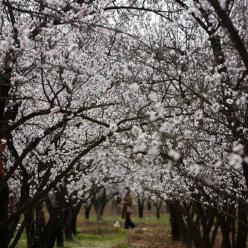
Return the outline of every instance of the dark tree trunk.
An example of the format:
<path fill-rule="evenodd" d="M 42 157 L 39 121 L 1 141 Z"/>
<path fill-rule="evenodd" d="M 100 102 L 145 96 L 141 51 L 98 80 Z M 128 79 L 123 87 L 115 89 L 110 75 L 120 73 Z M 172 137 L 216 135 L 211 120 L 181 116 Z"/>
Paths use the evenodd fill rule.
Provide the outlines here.
<path fill-rule="evenodd" d="M 72 231 L 75 236 L 77 233 L 77 218 L 81 208 L 82 204 L 82 202 L 78 203 L 80 204 L 77 204 L 75 208 L 73 208 L 72 215 Z"/>
<path fill-rule="evenodd" d="M 26 231 L 27 247 L 29 248 L 33 248 L 34 241 L 35 237 L 34 228 L 34 211 L 31 207 L 31 209 L 26 209 L 26 211 L 24 213 L 24 217 L 26 225 L 25 226 Z M 20 201 L 23 202 L 24 202 L 29 200 L 29 186 L 28 182 L 27 175 L 24 174 L 22 182 L 21 194 L 21 198 Z"/>
<path fill-rule="evenodd" d="M 214 224 L 211 240 L 210 247 L 214 247 L 214 245 L 217 235 L 219 227 L 219 223 L 217 220 L 215 224 Z"/>
<path fill-rule="evenodd" d="M 66 239 L 71 240 L 73 239 L 73 235 L 74 237 L 77 233 L 77 217 L 79 213 L 82 204 L 81 202 L 74 206 L 70 206 L 66 209 L 65 214 L 65 220 L 66 218 L 65 225 L 65 233 Z"/>
<path fill-rule="evenodd" d="M 25 218 L 17 232 L 16 233 L 15 237 L 14 237 L 12 242 L 11 243 L 10 245 L 11 238 L 9 241 L 9 246 L 7 247 L 12 248 L 18 247 L 17 246 L 17 244 L 20 239 L 22 234 L 25 229 L 25 223 L 26 225 L 25 220 Z M 39 247 L 40 246 L 36 247 L 39 248 Z"/>
<path fill-rule="evenodd" d="M 8 246 L 13 238 L 13 243 L 17 238 L 17 243 L 19 239 L 18 238 L 18 231 L 17 233 L 16 232 L 17 227 L 18 224 L 20 220 L 20 215 L 17 216 L 17 217 L 13 219 L 13 222 L 12 220 L 9 226 L 9 233 Z M 24 230 L 25 228 L 25 222 L 23 222 L 22 226 L 21 226 L 23 230 L 21 230 L 20 229 L 21 235 Z M 16 234 L 16 238 L 15 236 L 14 238 L 15 232 Z M 15 247 L 14 245 L 13 247 Z"/>
<path fill-rule="evenodd" d="M 247 160 L 243 159 L 242 163 L 243 173 L 244 176 L 246 181 L 246 186 L 248 189 L 248 165 Z M 243 157 L 247 157 L 248 155 L 248 142 L 245 142 L 243 143 L 244 147 L 244 153 Z M 248 119 L 248 109 L 246 112 L 246 116 Z"/>
<path fill-rule="evenodd" d="M 145 199 L 141 196 L 138 195 L 138 216 L 139 218 L 143 218 L 144 216 L 144 209 Z"/>
<path fill-rule="evenodd" d="M 107 204 L 107 201 L 104 201 L 96 208 L 97 218 L 98 221 L 103 220 L 103 216 L 105 208 Z"/>
<path fill-rule="evenodd" d="M 101 205 L 99 213 L 100 215 L 101 221 L 103 218 L 103 216 L 105 208 L 107 204 L 107 201 L 105 202 Z"/>
<path fill-rule="evenodd" d="M 45 218 L 44 214 L 42 210 L 42 204 L 38 204 L 35 208 L 34 212 L 34 216 L 35 218 L 31 226 L 32 228 L 31 232 L 32 238 L 32 248 L 43 248 L 43 244 L 41 241 L 44 234 L 46 222 L 45 224 Z"/>
<path fill-rule="evenodd" d="M 56 245 L 55 244 L 59 247 L 63 247 L 64 245 L 64 232 L 65 222 L 64 203 L 61 195 L 59 190 L 52 194 L 50 198 L 46 203 L 49 214 L 49 220 L 47 224 L 46 223 L 45 231 L 43 237 L 44 247 L 47 248 L 52 248 Z"/>
<path fill-rule="evenodd" d="M 183 243 L 190 247 L 192 246 L 192 243 L 194 243 L 195 247 L 201 247 L 202 245 L 201 235 L 199 225 L 199 218 L 195 212 L 194 206 L 193 202 L 186 203 L 184 200 L 183 205 L 184 206 L 183 211 L 178 210 L 178 215 L 181 220 L 180 222 L 181 224 L 182 233 L 183 239 Z M 184 220 L 185 218 L 185 224 L 184 222 L 183 218 Z M 196 217 L 195 221 L 194 217 Z"/>
<path fill-rule="evenodd" d="M 9 189 L 7 183 L 3 183 L 5 184 L 0 188 L 0 243 L 3 248 L 7 247 L 9 240 L 9 229 L 5 222 L 8 218 L 8 203 Z"/>
<path fill-rule="evenodd" d="M 26 232 L 28 247 L 33 248 L 42 248 L 44 247 L 44 243 L 42 241 L 45 229 L 45 219 L 44 214 L 42 210 L 42 204 L 38 204 L 33 210 L 29 211 L 28 211 L 23 215 L 25 216 Z"/>
<path fill-rule="evenodd" d="M 162 205 L 162 200 L 158 200 L 158 198 L 155 203 L 156 213 L 156 218 L 159 219 L 160 217 L 160 213 Z"/>
<path fill-rule="evenodd" d="M 195 212 L 199 219 L 199 228 L 198 226 L 199 237 L 201 237 L 202 245 L 203 248 L 210 248 L 211 246 L 211 237 L 210 239 L 211 232 L 214 222 L 216 215 L 216 213 L 213 208 L 209 207 L 205 207 L 199 202 L 195 202 L 197 203 L 194 203 Z"/>
<path fill-rule="evenodd" d="M 177 204 L 180 204 L 175 201 L 167 201 L 167 205 L 170 217 L 171 232 L 172 240 L 175 241 L 181 241 L 182 237 L 182 232 L 180 222 L 178 218 Z"/>
<path fill-rule="evenodd" d="M 147 202 L 147 210 L 149 211 L 153 210 L 152 209 L 151 199 L 149 198 Z"/>
<path fill-rule="evenodd" d="M 104 188 L 102 188 L 98 193 L 98 197 L 95 199 L 94 206 L 97 216 L 97 219 L 98 221 L 103 219 L 103 214 L 106 206 L 109 200 L 107 197 L 106 193 L 106 189 Z"/>
<path fill-rule="evenodd" d="M 244 202 L 240 202 L 238 208 L 238 228 L 237 232 L 235 248 L 244 248 L 246 247 L 247 235 L 247 206 Z"/>
<path fill-rule="evenodd" d="M 220 225 L 220 227 L 222 235 L 222 248 L 229 248 L 233 247 L 231 246 L 230 235 L 230 226 L 229 226 L 227 221 L 225 217 L 226 217 L 225 215 L 221 214 L 219 214 L 218 217 Z"/>
<path fill-rule="evenodd" d="M 24 216 L 26 224 L 26 231 L 27 243 L 27 247 L 29 248 L 33 248 L 33 245 L 35 241 L 34 238 L 35 238 L 34 235 L 34 215 L 33 211 L 29 211 L 25 213 L 24 212 Z"/>
<path fill-rule="evenodd" d="M 88 206 L 85 206 L 85 219 L 89 220 L 90 218 L 90 213 L 92 206 L 92 205 Z"/>
<path fill-rule="evenodd" d="M 73 240 L 72 224 L 72 206 L 71 208 L 70 206 L 66 208 L 65 213 L 65 236 L 67 240 Z"/>
<path fill-rule="evenodd" d="M 7 98 L 8 100 L 9 91 L 11 86 L 11 82 L 10 82 L 12 70 L 12 69 L 8 67 L 2 72 L 4 73 L 0 73 L 0 138 L 6 137 L 6 135 L 5 131 L 7 127 L 6 123 L 8 123 L 8 121 L 5 117 L 4 115 L 4 111 L 6 104 Z M 6 61 L 6 65 L 8 62 L 9 61 Z M 6 59 L 8 59 L 7 57 Z"/>
<path fill-rule="evenodd" d="M 159 219 L 160 219 L 160 208 L 157 207 L 156 210 L 156 218 Z"/>
<path fill-rule="evenodd" d="M 138 214 L 139 218 L 143 218 L 144 216 L 144 204 L 139 204 L 138 207 Z"/>
<path fill-rule="evenodd" d="M 45 247 L 48 248 L 53 248 L 55 245 L 56 242 L 58 247 L 63 247 L 64 245 L 64 241 L 63 228 L 64 226 L 62 213 L 60 208 L 55 208 L 51 211 L 52 210 L 49 211 L 50 217 L 48 222 L 46 226 L 46 229 L 44 237 L 45 241 Z"/>

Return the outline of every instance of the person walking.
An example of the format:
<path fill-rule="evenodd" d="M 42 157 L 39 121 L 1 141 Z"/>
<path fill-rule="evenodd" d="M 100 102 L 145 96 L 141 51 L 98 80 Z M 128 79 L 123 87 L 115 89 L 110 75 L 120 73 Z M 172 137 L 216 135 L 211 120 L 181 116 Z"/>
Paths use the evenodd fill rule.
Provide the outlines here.
<path fill-rule="evenodd" d="M 134 228 L 135 226 L 131 219 L 132 209 L 132 201 L 131 191 L 129 187 L 126 187 L 123 199 L 123 205 L 122 214 L 122 218 L 125 218 L 125 226 L 124 224 L 125 229 L 129 229 L 129 227 Z"/>

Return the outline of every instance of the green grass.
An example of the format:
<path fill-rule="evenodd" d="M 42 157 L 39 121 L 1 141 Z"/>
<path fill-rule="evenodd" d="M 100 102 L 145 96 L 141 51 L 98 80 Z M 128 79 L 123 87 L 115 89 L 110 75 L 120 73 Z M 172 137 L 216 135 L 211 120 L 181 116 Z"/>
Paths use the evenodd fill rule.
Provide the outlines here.
<path fill-rule="evenodd" d="M 88 234 L 84 234 L 82 233 L 78 234 L 76 238 L 79 240 L 86 240 L 103 241 L 120 240 L 125 239 L 125 238 L 127 234 L 126 232 L 122 231 L 118 232 L 116 232 L 116 233 L 105 236 L 105 235 Z"/>
<path fill-rule="evenodd" d="M 121 231 L 114 234 L 109 235 L 105 236 L 106 235 L 87 234 L 79 233 L 74 239 L 74 241 L 65 241 L 65 248 L 98 248 L 113 248 L 117 247 L 120 248 L 129 248 L 127 232 Z M 18 248 L 26 248 L 26 241 L 27 240 L 23 239 L 18 243 Z"/>
<path fill-rule="evenodd" d="M 133 215 L 132 218 L 133 222 L 134 222 L 138 224 L 154 224 L 169 225 L 169 218 L 168 214 L 161 214 L 160 220 L 159 218 L 158 220 L 155 216 L 151 215 L 146 216 L 142 218 L 137 217 L 139 216 Z M 96 215 L 92 215 L 89 221 L 89 222 L 94 223 L 98 223 L 113 224 L 118 220 L 122 223 L 125 221 L 119 216 L 107 214 L 103 216 L 105 217 L 104 218 L 103 221 L 99 221 L 96 219 Z M 80 223 L 81 222 L 85 221 L 84 217 L 83 215 L 79 215 L 78 219 Z"/>
<path fill-rule="evenodd" d="M 92 215 L 89 221 L 85 220 L 82 214 L 80 214 L 78 220 L 78 234 L 74 237 L 74 241 L 65 241 L 65 248 L 130 248 L 128 240 L 128 235 L 129 231 L 123 228 L 124 222 L 119 216 L 113 215 L 108 214 L 104 215 L 104 219 L 101 221 L 97 221 L 96 216 Z M 158 219 L 154 216 L 148 215 L 141 219 L 134 215 L 132 219 L 137 226 L 149 225 L 153 225 L 160 224 L 158 225 L 168 226 L 169 220 L 168 215 L 162 214 L 160 219 Z M 23 234 L 18 244 L 17 248 L 26 248 L 25 234 Z M 114 223 L 119 219 L 121 226 L 120 230 L 113 227 Z"/>
<path fill-rule="evenodd" d="M 118 229 L 118 230 L 113 227 L 112 223 L 114 219 L 109 217 L 108 220 L 99 222 L 95 221 L 91 222 L 90 220 L 90 225 L 88 226 L 79 225 L 78 229 L 79 233 L 74 237 L 74 241 L 65 241 L 65 248 L 129 248 L 128 241 L 128 231 L 124 229 Z M 27 248 L 26 243 L 25 234 L 23 234 L 18 244 L 17 248 Z"/>
<path fill-rule="evenodd" d="M 142 218 L 139 218 L 136 216 L 133 217 L 133 221 L 138 224 L 154 224 L 167 225 L 165 226 L 169 225 L 169 216 L 166 214 L 162 214 L 164 215 L 161 215 L 160 219 L 158 219 L 154 216 L 146 216 Z"/>
<path fill-rule="evenodd" d="M 65 244 L 69 246 L 67 247 L 92 247 L 107 248 L 122 247 L 120 248 L 128 247 L 128 241 L 127 234 L 124 232 L 120 232 L 113 234 L 105 236 L 106 235 L 86 234 L 78 234 L 75 240 L 75 242 L 68 242 Z"/>

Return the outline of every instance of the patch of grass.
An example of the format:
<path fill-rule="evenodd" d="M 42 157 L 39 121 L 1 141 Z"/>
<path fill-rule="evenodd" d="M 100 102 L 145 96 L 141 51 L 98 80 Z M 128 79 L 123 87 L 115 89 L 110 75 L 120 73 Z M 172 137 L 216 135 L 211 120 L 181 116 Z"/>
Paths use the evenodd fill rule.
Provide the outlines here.
<path fill-rule="evenodd" d="M 107 226 L 106 222 L 100 224 L 100 230 L 99 228 L 99 224 L 97 223 L 94 224 L 90 223 L 90 226 L 85 227 L 83 230 L 80 228 L 81 233 L 78 234 L 75 238 L 75 240 L 80 242 L 83 246 L 81 246 L 86 248 L 90 247 L 109 248 L 128 248 L 130 247 L 128 243 L 128 231 L 123 229 L 113 229 L 112 226 Z"/>
<path fill-rule="evenodd" d="M 128 239 L 127 233 L 121 231 L 113 234 L 107 235 L 101 235 L 82 233 L 78 234 L 75 238 L 75 242 L 67 242 L 65 243 L 66 247 L 71 248 L 77 247 L 88 248 L 98 247 L 101 248 L 129 248 Z"/>
<path fill-rule="evenodd" d="M 162 214 L 160 218 L 161 219 L 158 219 L 154 216 L 149 215 L 147 216 L 142 217 L 144 218 L 139 218 L 136 216 L 133 217 L 133 221 L 138 224 L 158 224 L 168 226 L 169 224 L 169 218 L 168 214 Z"/>
<path fill-rule="evenodd" d="M 120 216 L 105 213 L 103 221 L 98 221 L 95 214 L 92 214 L 90 220 L 85 220 L 83 215 L 79 213 L 78 220 L 78 229 L 79 233 L 74 237 L 74 241 L 65 241 L 65 248 L 130 248 L 129 239 L 130 235 L 129 230 L 126 230 L 123 228 L 124 224 L 124 220 L 120 218 Z M 150 227 L 157 231 L 158 226 L 168 226 L 169 222 L 169 218 L 167 214 L 161 214 L 161 218 L 159 220 L 154 216 L 146 213 L 144 218 L 138 218 L 134 213 L 132 218 L 137 227 L 142 226 L 140 227 L 150 228 Z M 18 244 L 17 248 L 27 248 L 26 243 L 25 234 L 23 234 Z M 119 229 L 114 228 L 114 224 L 117 220 L 120 221 L 121 228 Z"/>
<path fill-rule="evenodd" d="M 120 230 L 120 231 L 110 234 L 105 235 L 107 234 L 99 235 L 95 234 L 81 233 L 76 236 L 77 239 L 80 240 L 88 240 L 103 241 L 120 240 L 124 240 L 126 238 L 127 232 L 124 230 Z"/>
<path fill-rule="evenodd" d="M 90 220 L 85 220 L 83 215 L 79 215 L 78 218 L 78 222 L 84 224 L 82 223 L 88 222 L 92 224 L 100 225 L 102 224 L 113 225 L 118 219 L 123 226 L 124 221 L 120 216 L 106 213 L 104 216 L 104 219 L 101 221 L 97 220 L 95 213 L 90 216 Z M 132 219 L 135 223 L 140 224 L 154 224 L 169 225 L 169 215 L 167 214 L 161 214 L 160 219 L 157 219 L 156 216 L 149 214 L 144 214 L 146 215 L 142 218 L 139 218 L 135 213 L 132 215 Z M 83 225 L 82 228 L 84 228 Z"/>
<path fill-rule="evenodd" d="M 26 248 L 27 246 L 26 239 L 23 239 L 19 240 L 19 241 L 16 248 Z"/>

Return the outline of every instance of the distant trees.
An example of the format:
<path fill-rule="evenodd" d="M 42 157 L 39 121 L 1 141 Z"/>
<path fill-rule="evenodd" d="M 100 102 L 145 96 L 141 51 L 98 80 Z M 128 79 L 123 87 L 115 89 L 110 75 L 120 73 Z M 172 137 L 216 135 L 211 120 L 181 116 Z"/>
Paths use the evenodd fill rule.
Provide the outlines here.
<path fill-rule="evenodd" d="M 129 75 L 125 74 L 127 82 L 131 80 L 133 92 L 132 96 L 136 104 L 133 108 L 139 108 L 142 103 L 143 107 L 139 114 L 146 117 L 148 121 L 147 125 L 138 125 L 133 129 L 134 139 L 130 152 L 137 162 L 128 166 L 143 189 L 160 197 L 172 200 L 179 209 L 182 203 L 184 210 L 180 221 L 175 219 L 178 214 L 176 208 L 171 209 L 176 213 L 172 219 L 175 224 L 185 228 L 187 233 L 193 228 L 197 233 L 189 233 L 197 246 L 211 247 L 215 234 L 208 236 L 210 231 L 221 229 L 223 240 L 223 247 L 245 247 L 247 232 L 245 227 L 241 235 L 240 231 L 242 225 L 246 225 L 246 213 L 241 211 L 239 216 L 235 214 L 246 207 L 247 195 L 246 161 L 247 157 L 246 147 L 247 139 L 247 68 L 246 64 L 247 56 L 247 35 L 245 28 L 247 21 L 247 4 L 243 1 L 173 1 L 175 2 L 155 4 L 158 8 L 164 8 L 165 12 L 157 17 L 151 16 L 147 25 L 135 24 L 136 30 L 140 39 L 133 43 L 127 56 L 129 68 Z M 213 206 L 217 206 L 216 211 L 209 220 L 209 223 L 205 223 Z M 230 234 L 236 231 L 240 234 L 235 237 L 230 241 Z M 184 216 L 188 221 L 182 225 L 183 221 Z"/>

